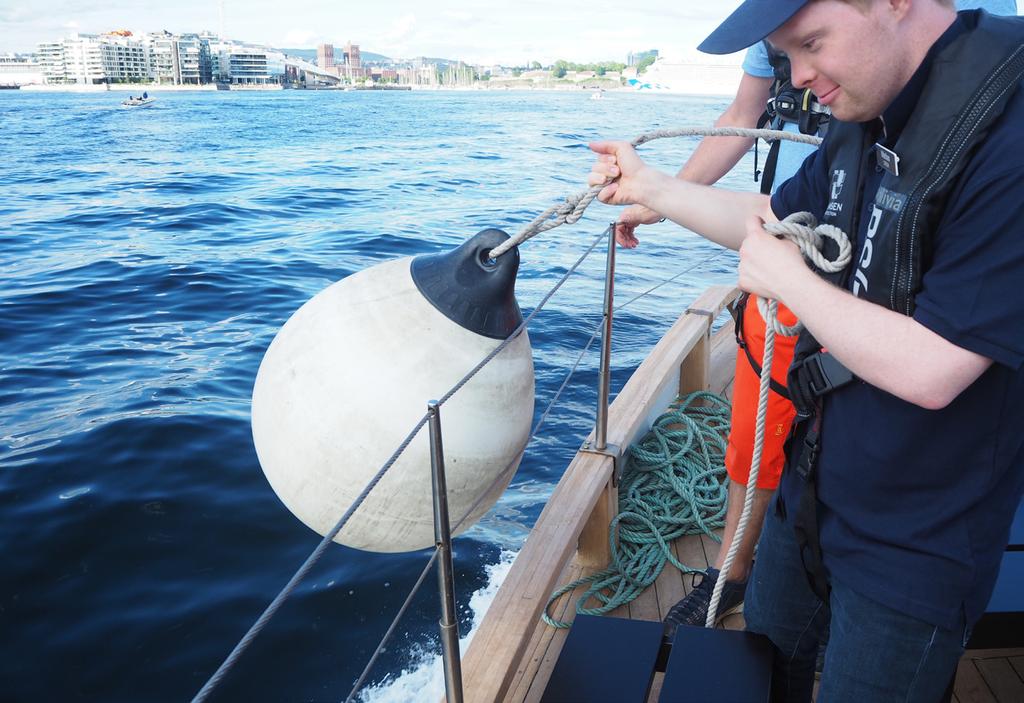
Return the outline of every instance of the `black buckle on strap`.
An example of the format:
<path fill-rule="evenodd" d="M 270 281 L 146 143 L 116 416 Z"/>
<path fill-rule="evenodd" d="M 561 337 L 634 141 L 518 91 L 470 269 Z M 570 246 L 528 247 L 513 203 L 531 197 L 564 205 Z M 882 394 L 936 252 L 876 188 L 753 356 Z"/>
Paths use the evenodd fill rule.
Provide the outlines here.
<path fill-rule="evenodd" d="M 820 351 L 806 358 L 800 368 L 801 381 L 806 380 L 806 385 L 815 397 L 821 397 L 852 382 L 856 377 L 828 352 Z"/>
<path fill-rule="evenodd" d="M 819 430 L 820 417 L 816 417 L 812 422 L 803 439 L 801 452 L 795 466 L 796 472 L 801 479 L 806 482 L 812 479 L 813 474 L 820 448 L 820 439 Z"/>
<path fill-rule="evenodd" d="M 815 395 L 820 397 L 848 384 L 854 380 L 854 375 L 830 354 L 826 352 L 818 352 L 808 359 L 811 375 L 811 388 Z"/>
<path fill-rule="evenodd" d="M 818 351 L 796 362 L 790 370 L 788 389 L 798 413 L 798 419 L 805 419 L 814 415 L 819 404 L 819 398 L 853 381 L 856 377 L 828 352 Z"/>

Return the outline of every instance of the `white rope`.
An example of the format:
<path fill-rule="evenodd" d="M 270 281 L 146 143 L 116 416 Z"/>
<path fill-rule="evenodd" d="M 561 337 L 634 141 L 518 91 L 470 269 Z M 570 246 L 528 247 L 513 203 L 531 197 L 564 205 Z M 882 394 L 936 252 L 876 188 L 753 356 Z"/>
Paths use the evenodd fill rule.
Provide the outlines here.
<path fill-rule="evenodd" d="M 852 245 L 844 232 L 835 226 L 826 224 L 818 225 L 813 215 L 807 212 L 800 212 L 791 215 L 781 222 L 766 224 L 765 229 L 771 234 L 784 237 L 797 244 L 804 256 L 820 270 L 830 273 L 841 271 L 847 266 L 852 257 Z M 785 336 L 793 336 L 799 333 L 803 328 L 799 320 L 794 326 L 784 326 L 773 314 L 770 324 L 776 333 Z M 832 239 L 838 247 L 838 255 L 834 261 L 827 260 L 821 253 L 824 238 Z M 769 323 L 768 302 L 759 296 L 757 302 L 759 311 L 767 324 Z"/>
<path fill-rule="evenodd" d="M 803 328 L 800 322 L 791 327 L 782 326 L 777 319 L 778 302 L 773 299 L 766 300 L 759 297 L 757 301 L 759 310 L 766 324 L 764 352 L 763 352 L 755 430 L 755 441 L 742 512 L 729 548 L 713 590 L 705 624 L 706 628 L 714 628 L 722 592 L 748 523 L 757 486 L 763 451 L 767 410 L 776 335 L 793 336 Z M 831 225 L 819 225 L 809 212 L 793 213 L 781 222 L 766 224 L 765 229 L 768 233 L 784 237 L 797 244 L 806 258 L 820 270 L 832 273 L 842 270 L 851 261 L 852 249 L 848 236 L 840 229 Z M 821 253 L 821 247 L 826 237 L 834 240 L 840 249 L 835 260 L 828 260 Z"/>
<path fill-rule="evenodd" d="M 579 220 L 583 213 L 607 184 L 593 186 L 585 191 L 566 197 L 563 203 L 550 207 L 538 216 L 518 233 L 489 252 L 489 258 L 494 259 L 536 235 L 564 224 L 573 224 Z M 787 132 L 778 130 L 722 127 L 720 128 L 686 128 L 670 130 L 659 130 L 644 134 L 632 140 L 631 145 L 636 147 L 656 139 L 695 136 L 741 137 L 754 139 L 761 138 L 767 141 L 786 140 L 818 146 L 822 138 L 800 133 Z"/>

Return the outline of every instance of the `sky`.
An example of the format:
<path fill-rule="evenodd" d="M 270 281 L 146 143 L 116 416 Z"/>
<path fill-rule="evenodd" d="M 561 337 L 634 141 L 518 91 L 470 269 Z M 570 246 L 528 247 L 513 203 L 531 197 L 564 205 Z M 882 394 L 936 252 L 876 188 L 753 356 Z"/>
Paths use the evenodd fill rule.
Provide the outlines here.
<path fill-rule="evenodd" d="M 0 52 L 31 53 L 39 42 L 54 41 L 75 32 L 95 34 L 122 28 L 141 33 L 166 29 L 173 32 L 223 31 L 225 37 L 283 48 L 312 48 L 321 43 L 357 43 L 361 49 L 395 58 L 423 56 L 458 59 L 475 64 L 525 65 L 532 60 L 547 65 L 559 59 L 583 63 L 603 60 L 624 62 L 628 53 L 658 48 L 664 56 L 681 59 L 698 57 L 695 47 L 741 0 L 650 0 L 631 7 L 629 3 L 596 3 L 580 0 L 442 0 L 432 3 L 409 0 L 370 1 L 364 0 L 181 0 L 170 2 L 121 0 L 0 0 Z M 737 64 L 741 57 L 733 55 L 724 62 Z"/>

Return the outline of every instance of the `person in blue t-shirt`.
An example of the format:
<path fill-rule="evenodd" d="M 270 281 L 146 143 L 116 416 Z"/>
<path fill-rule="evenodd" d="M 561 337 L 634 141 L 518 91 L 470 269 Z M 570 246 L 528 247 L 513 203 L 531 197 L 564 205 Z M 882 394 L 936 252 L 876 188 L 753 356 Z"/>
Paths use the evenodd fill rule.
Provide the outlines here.
<path fill-rule="evenodd" d="M 1024 493 L 1024 300 L 1018 290 L 1024 267 L 1024 96 L 1011 56 L 1024 44 L 1024 20 L 968 12 L 956 14 L 951 0 L 746 0 L 700 47 L 712 53 L 731 53 L 767 38 L 791 60 L 794 86 L 809 88 L 834 115 L 825 142 L 773 196 L 730 192 L 682 181 L 647 167 L 627 142 L 592 143 L 598 157 L 589 180 L 609 204 L 639 204 L 740 253 L 740 288 L 785 303 L 804 323 L 790 389 L 807 419 L 790 448 L 775 508 L 767 514 L 747 595 L 747 628 L 767 635 L 777 648 L 773 683 L 777 699 L 810 701 L 817 640 L 828 622 L 831 634 L 819 696 L 827 700 L 936 701 L 945 693 L 969 633 L 990 597 L 1014 512 Z M 853 263 L 828 279 L 810 271 L 796 245 L 765 232 L 766 224 L 802 210 L 849 233 Z M 828 384 L 804 384 L 805 361 L 829 357 L 847 376 Z"/>
<path fill-rule="evenodd" d="M 754 299 L 741 302 L 744 311 L 739 320 L 746 353 L 739 353 L 736 366 L 732 418 L 726 461 L 729 478 L 729 507 L 721 545 L 715 564 L 697 587 L 671 609 L 666 619 L 668 634 L 679 624 L 704 624 L 712 590 L 732 541 L 746 494 L 746 483 L 753 451 L 753 419 L 748 410 L 757 400 L 759 365 L 763 356 L 764 327 Z M 726 584 L 718 610 L 718 621 L 740 608 L 745 594 L 746 584 L 765 513 L 779 481 L 784 460 L 781 441 L 789 432 L 795 412 L 787 396 L 776 391 L 769 395 L 767 426 L 775 429 L 763 450 L 761 471 L 749 521 Z M 775 72 L 766 43 L 761 41 L 748 48 L 742 64 L 743 74 L 735 97 L 715 123 L 718 127 L 756 127 L 772 94 Z M 753 144 L 753 140 L 740 138 L 708 138 L 703 140 L 677 174 L 677 178 L 707 185 L 713 184 L 732 169 Z M 773 192 L 795 174 L 815 146 L 782 140 L 776 147 L 779 152 L 773 169 L 766 168 L 762 177 L 771 181 L 761 192 Z M 637 246 L 636 226 L 658 222 L 662 215 L 637 204 L 622 211 L 615 234 L 620 244 L 629 248 Z M 776 337 L 773 373 L 777 384 L 785 385 L 786 370 L 792 360 L 795 338 Z M 1015 15 L 1017 11 L 1015 0 L 956 0 L 956 10 L 983 9 L 995 15 Z M 796 134 L 801 130 L 796 121 L 780 120 L 779 128 Z M 788 326 L 796 322 L 791 312 L 780 306 L 780 317 Z"/>

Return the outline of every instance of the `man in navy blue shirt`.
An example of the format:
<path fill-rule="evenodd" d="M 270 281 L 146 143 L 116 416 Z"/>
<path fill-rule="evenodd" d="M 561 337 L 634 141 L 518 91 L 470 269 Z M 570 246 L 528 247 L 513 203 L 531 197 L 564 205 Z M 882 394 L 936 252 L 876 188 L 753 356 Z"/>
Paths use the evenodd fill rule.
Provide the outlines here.
<path fill-rule="evenodd" d="M 809 399 L 800 442 L 793 442 L 776 509 L 769 511 L 747 597 L 747 627 L 770 636 L 778 650 L 774 683 L 777 699 L 809 701 L 818 632 L 830 621 L 832 631 L 819 696 L 830 700 L 939 701 L 952 676 L 969 633 L 991 594 L 1012 516 L 1024 488 L 1024 298 L 1018 290 L 1024 270 L 1024 94 L 1018 88 L 1024 72 L 1024 21 L 955 11 L 947 0 L 747 0 L 701 46 L 712 53 L 735 52 L 765 37 L 790 56 L 795 86 L 809 88 L 832 110 L 834 123 L 823 146 L 772 198 L 688 184 L 647 167 L 627 144 L 608 142 L 591 145 L 599 155 L 589 182 L 608 183 L 599 198 L 611 204 L 640 203 L 740 253 L 740 286 L 756 295 L 782 301 L 805 323 L 804 359 L 831 357 L 851 372 L 854 379 Z M 845 230 L 853 243 L 852 262 L 845 272 L 827 279 L 809 270 L 796 246 L 766 233 L 763 225 L 802 210 Z"/>

